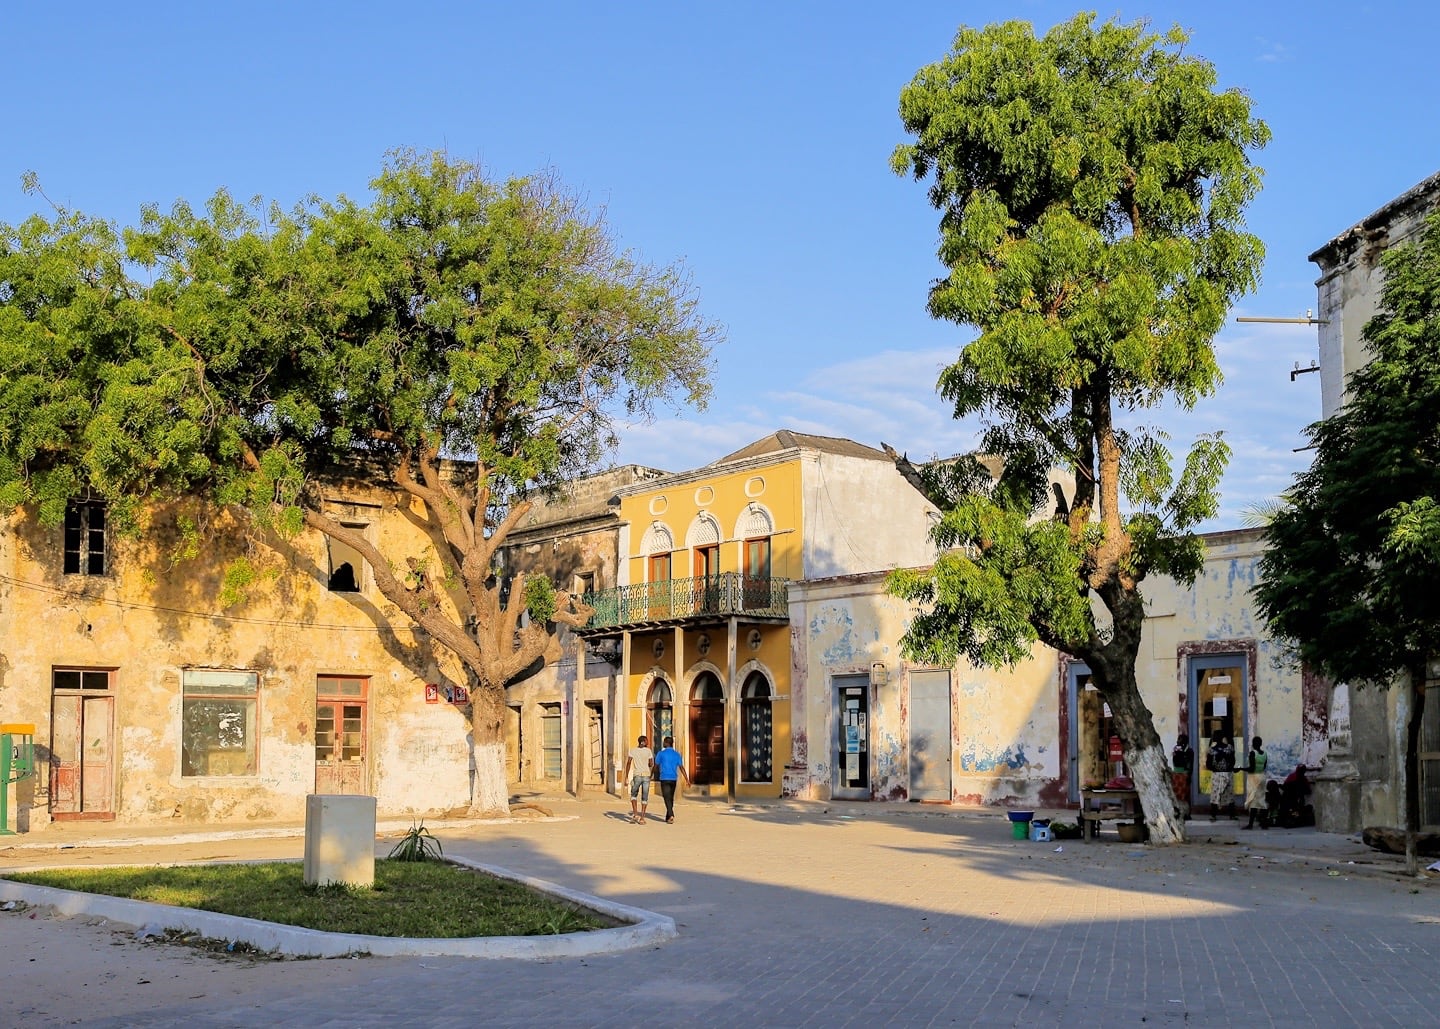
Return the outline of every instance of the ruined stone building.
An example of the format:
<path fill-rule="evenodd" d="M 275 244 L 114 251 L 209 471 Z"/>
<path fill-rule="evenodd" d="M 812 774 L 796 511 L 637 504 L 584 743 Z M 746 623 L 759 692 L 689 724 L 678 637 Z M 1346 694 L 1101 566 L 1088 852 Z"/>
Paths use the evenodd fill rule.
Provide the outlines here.
<path fill-rule="evenodd" d="M 508 781 L 519 790 L 603 790 L 606 786 L 619 662 L 617 650 L 582 646 L 570 629 L 560 626 L 563 658 L 507 688 L 506 760 Z M 621 520 L 616 495 L 621 489 L 667 475 L 658 469 L 629 465 L 576 480 L 557 492 L 531 498 L 535 506 L 507 537 L 499 556 L 501 574 L 508 577 L 520 572 L 545 575 L 558 587 L 589 596 L 613 588 L 619 580 Z"/>
<path fill-rule="evenodd" d="M 1379 259 L 1386 250 L 1416 237 L 1428 215 L 1440 208 L 1440 173 L 1436 173 L 1315 250 L 1308 258 L 1319 267 L 1317 319 L 1320 323 L 1319 361 L 1322 384 L 1322 419 L 1334 415 L 1344 403 L 1349 376 L 1370 360 L 1360 333 L 1377 311 L 1383 276 Z M 1316 821 L 1326 830 L 1351 832 L 1366 826 L 1397 826 L 1403 822 L 1405 733 L 1409 709 L 1407 689 L 1400 684 L 1386 689 L 1354 689 L 1344 683 L 1335 685 L 1329 703 L 1330 747 L 1324 766 L 1315 778 Z M 1432 662 L 1421 736 L 1421 827 L 1440 830 L 1440 676 L 1440 670 Z"/>

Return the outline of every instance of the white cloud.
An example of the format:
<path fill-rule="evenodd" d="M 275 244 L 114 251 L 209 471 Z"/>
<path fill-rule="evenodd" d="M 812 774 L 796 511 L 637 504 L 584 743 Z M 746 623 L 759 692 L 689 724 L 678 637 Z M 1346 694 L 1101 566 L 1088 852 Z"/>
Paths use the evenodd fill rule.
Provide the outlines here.
<path fill-rule="evenodd" d="M 1293 61 L 1294 55 L 1290 48 L 1283 43 L 1268 40 L 1259 36 L 1255 41 L 1264 49 L 1257 55 L 1256 60 L 1262 63 L 1280 63 Z"/>
<path fill-rule="evenodd" d="M 934 391 L 939 372 L 958 352 L 950 347 L 909 350 L 892 349 L 815 368 L 793 382 L 765 384 L 763 379 L 748 378 L 744 395 L 732 396 L 735 386 L 720 384 L 707 413 L 624 428 L 619 460 L 677 471 L 703 466 L 780 428 L 848 439 L 872 446 L 885 442 L 915 458 L 953 455 L 976 447 L 980 428 L 978 420 L 954 421 L 950 406 Z M 1308 464 L 1308 455 L 1292 450 L 1304 444 L 1303 427 L 1319 416 L 1318 384 L 1310 374 L 1289 380 L 1295 362 L 1306 366 L 1315 355 L 1315 329 L 1301 325 L 1259 325 L 1225 329 L 1216 346 L 1225 379 L 1215 396 L 1201 401 L 1191 413 L 1172 408 L 1141 413 L 1134 421 L 1160 426 L 1171 434 L 1173 451 L 1183 455 L 1197 434 L 1222 430 L 1234 453 L 1222 485 L 1222 512 L 1205 529 L 1238 528 L 1244 510 L 1287 489 L 1294 473 Z"/>

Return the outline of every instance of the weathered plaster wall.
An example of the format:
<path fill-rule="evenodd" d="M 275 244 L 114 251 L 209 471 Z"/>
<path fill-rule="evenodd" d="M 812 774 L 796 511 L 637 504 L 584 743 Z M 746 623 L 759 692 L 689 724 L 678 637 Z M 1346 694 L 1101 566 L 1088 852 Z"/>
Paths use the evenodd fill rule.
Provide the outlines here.
<path fill-rule="evenodd" d="M 1322 395 L 1322 419 L 1335 414 L 1343 403 L 1348 375 L 1370 360 L 1360 333 L 1377 310 L 1384 279 L 1379 262 L 1386 249 L 1412 239 L 1420 230 L 1427 215 L 1440 206 L 1440 173 L 1422 182 L 1325 244 L 1308 258 L 1320 267 L 1321 275 L 1317 281 Z"/>
<path fill-rule="evenodd" d="M 1192 658 L 1215 654 L 1236 654 L 1248 669 L 1251 683 L 1250 733 L 1265 736 L 1273 775 L 1285 775 L 1299 758 L 1315 726 L 1305 729 L 1324 684 L 1306 683 L 1281 649 L 1265 637 L 1249 599 L 1260 551 L 1257 532 L 1213 534 L 1203 572 L 1191 589 L 1160 578 L 1145 584 L 1149 614 L 1136 673 L 1167 750 L 1188 720 L 1187 682 Z M 835 750 L 834 677 L 870 674 L 874 663 L 884 664 L 886 683 L 870 688 L 872 798 L 906 800 L 909 794 L 909 664 L 899 654 L 899 641 L 910 619 L 908 606 L 885 594 L 883 573 L 795 583 L 789 596 L 794 645 L 795 747 L 785 779 L 785 795 L 822 799 L 830 796 Z M 1068 803 L 1070 747 L 1067 658 L 1038 645 L 1030 659 L 1013 669 L 975 669 L 960 661 L 950 670 L 952 695 L 952 796 L 954 803 L 1054 808 Z"/>
<path fill-rule="evenodd" d="M 507 704 L 517 712 L 512 727 L 516 736 L 508 744 L 516 753 L 513 783 L 534 788 L 554 789 L 604 785 L 605 757 L 592 766 L 586 738 L 588 715 L 584 706 L 590 701 L 607 710 L 617 668 L 594 657 L 588 660 L 583 684 L 577 675 L 578 642 L 568 629 L 561 626 L 562 658 L 543 667 L 537 674 L 507 688 Z M 612 523 L 586 530 L 548 534 L 544 525 L 528 529 L 529 541 L 510 547 L 505 558 L 508 573 L 544 574 L 561 588 L 574 589 L 579 576 L 589 575 L 597 591 L 614 587 L 618 563 L 617 526 Z M 563 767 L 559 777 L 547 777 L 543 753 L 543 720 L 552 705 L 561 709 Z M 598 498 L 602 508 L 608 496 Z"/>
<path fill-rule="evenodd" d="M 907 800 L 910 794 L 910 673 L 918 668 L 901 656 L 898 645 L 912 615 L 909 605 L 884 592 L 884 572 L 796 584 L 791 591 L 791 618 L 796 634 L 796 711 L 803 709 L 803 729 L 797 729 L 797 747 L 786 775 L 785 794 L 814 799 L 829 799 L 838 754 L 832 684 L 837 676 L 870 675 L 876 663 L 884 667 L 871 687 L 869 737 L 872 799 Z M 997 672 L 976 670 L 962 661 L 951 669 L 951 795 L 954 803 L 1001 804 L 1034 796 L 1059 774 L 1060 758 L 1055 728 L 1058 717 L 1055 655 L 1038 649 L 1036 657 L 1013 669 Z"/>
<path fill-rule="evenodd" d="M 226 609 L 218 604 L 221 570 L 245 545 L 238 527 L 221 522 L 199 557 L 173 563 L 168 553 L 179 532 L 175 509 L 154 509 L 138 539 L 111 539 L 108 574 L 94 576 L 61 574 L 61 533 L 16 516 L 0 527 L 0 635 L 0 720 L 35 722 L 42 755 L 51 753 L 52 673 L 57 667 L 110 670 L 114 712 L 112 806 L 117 822 L 238 822 L 301 818 L 316 781 L 314 729 L 317 675 L 361 676 L 369 681 L 367 786 L 384 814 L 423 814 L 463 807 L 469 800 L 466 715 L 457 707 L 425 703 L 426 682 L 465 681 L 452 662 L 416 635 L 371 587 L 356 595 L 329 592 L 328 563 L 324 541 L 315 535 L 250 551 L 263 573 L 246 602 Z M 252 775 L 185 776 L 181 768 L 181 676 L 189 667 L 249 670 L 258 673 L 256 772 Z M 386 553 L 414 553 L 423 545 L 413 526 L 386 497 L 366 498 L 373 536 Z M 48 822 L 50 764 L 42 766 L 30 825 L 36 829 Z"/>
<path fill-rule="evenodd" d="M 1263 545 L 1259 531 L 1209 533 L 1204 567 L 1193 586 L 1184 587 L 1162 576 L 1146 583 L 1147 619 L 1142 646 L 1142 665 L 1137 671 L 1163 743 L 1170 747 L 1180 732 L 1191 733 L 1188 691 L 1194 658 L 1231 653 L 1241 658 L 1250 678 L 1250 702 L 1245 721 L 1245 735 L 1264 737 L 1271 777 L 1283 777 L 1305 758 L 1311 733 L 1323 733 L 1324 684 L 1303 677 L 1287 649 L 1269 637 L 1249 592 L 1258 580 Z M 1191 740 L 1198 753 L 1203 754 L 1203 742 Z"/>
<path fill-rule="evenodd" d="M 803 458 L 804 556 L 805 577 L 810 579 L 924 565 L 934 559 L 934 548 L 928 537 L 935 508 L 903 479 L 892 462 L 824 452 L 807 452 Z"/>
<path fill-rule="evenodd" d="M 1380 261 L 1387 249 L 1415 238 L 1426 218 L 1440 207 L 1440 173 L 1417 184 L 1309 255 L 1320 270 L 1317 288 L 1322 389 L 1322 419 L 1337 413 L 1344 401 L 1349 376 L 1370 359 L 1360 334 L 1377 309 L 1384 281 Z M 1326 758 L 1316 778 L 1315 809 L 1320 826 L 1331 831 L 1352 832 L 1371 825 L 1398 826 L 1403 795 L 1403 725 L 1404 703 L 1403 688 L 1357 690 L 1342 682 L 1334 686 L 1335 706 L 1346 713 L 1348 730 Z"/>

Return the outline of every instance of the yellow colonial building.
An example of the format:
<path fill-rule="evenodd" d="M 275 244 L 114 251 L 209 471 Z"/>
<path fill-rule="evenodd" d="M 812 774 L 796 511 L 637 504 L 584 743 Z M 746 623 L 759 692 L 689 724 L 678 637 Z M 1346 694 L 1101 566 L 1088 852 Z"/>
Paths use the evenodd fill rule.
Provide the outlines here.
<path fill-rule="evenodd" d="M 620 515 L 618 586 L 592 594 L 597 613 L 579 634 L 589 647 L 618 658 L 617 730 L 613 737 L 612 767 L 618 777 L 627 749 L 644 733 L 657 750 L 664 736 L 673 736 L 696 789 L 732 797 L 777 797 L 797 745 L 791 709 L 792 631 L 786 591 L 792 581 L 918 565 L 932 559 L 928 529 L 934 509 L 902 478 L 884 452 L 849 441 L 781 430 L 709 465 L 621 488 L 615 499 Z"/>

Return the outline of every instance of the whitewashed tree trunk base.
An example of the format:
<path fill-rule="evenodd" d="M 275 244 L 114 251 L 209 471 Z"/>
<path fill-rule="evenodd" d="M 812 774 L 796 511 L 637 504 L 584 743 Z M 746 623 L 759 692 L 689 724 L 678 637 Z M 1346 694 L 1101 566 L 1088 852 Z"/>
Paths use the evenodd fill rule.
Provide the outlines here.
<path fill-rule="evenodd" d="M 491 819 L 507 817 L 509 813 L 509 792 L 507 787 L 505 771 L 505 747 L 502 741 L 482 744 L 477 742 L 474 749 L 476 774 L 474 792 L 468 814 L 472 818 L 487 818 Z"/>

